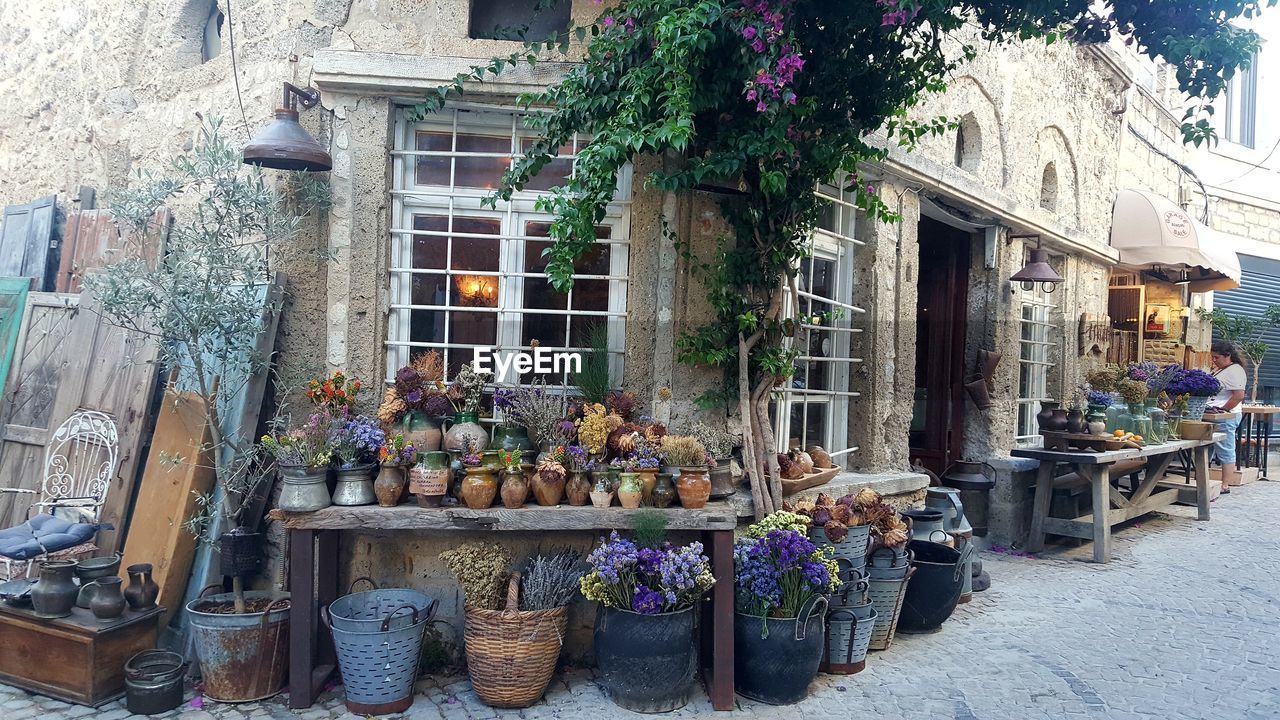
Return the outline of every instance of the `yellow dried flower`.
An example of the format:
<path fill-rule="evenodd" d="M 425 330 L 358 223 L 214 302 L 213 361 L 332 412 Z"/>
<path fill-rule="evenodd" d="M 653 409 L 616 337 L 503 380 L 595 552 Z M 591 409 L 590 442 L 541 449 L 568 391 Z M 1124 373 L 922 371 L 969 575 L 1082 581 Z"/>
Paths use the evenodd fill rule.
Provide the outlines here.
<path fill-rule="evenodd" d="M 509 567 L 512 558 L 505 548 L 491 542 L 469 542 L 441 553 L 440 558 L 455 576 L 463 589 L 467 605 L 480 609 L 499 610 L 503 609 L 507 592 L 507 585 L 510 578 Z"/>

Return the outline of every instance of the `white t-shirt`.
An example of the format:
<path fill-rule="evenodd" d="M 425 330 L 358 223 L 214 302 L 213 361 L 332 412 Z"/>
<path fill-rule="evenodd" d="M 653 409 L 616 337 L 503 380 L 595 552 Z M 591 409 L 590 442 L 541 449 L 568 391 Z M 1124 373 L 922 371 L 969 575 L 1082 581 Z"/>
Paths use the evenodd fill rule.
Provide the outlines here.
<path fill-rule="evenodd" d="M 1232 364 L 1226 368 L 1219 370 L 1215 375 L 1221 384 L 1220 391 L 1210 401 L 1210 406 L 1223 407 L 1228 402 L 1233 391 L 1245 389 L 1247 382 L 1247 374 L 1243 366 L 1239 364 Z M 1231 412 L 1238 414 L 1242 413 L 1239 403 Z"/>

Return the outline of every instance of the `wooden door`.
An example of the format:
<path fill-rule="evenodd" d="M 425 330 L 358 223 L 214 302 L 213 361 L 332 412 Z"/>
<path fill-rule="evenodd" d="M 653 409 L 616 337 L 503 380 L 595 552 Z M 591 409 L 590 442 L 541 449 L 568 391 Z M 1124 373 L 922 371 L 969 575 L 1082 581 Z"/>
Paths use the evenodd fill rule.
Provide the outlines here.
<path fill-rule="evenodd" d="M 965 336 L 970 235 L 928 218 L 922 218 L 919 227 L 919 273 L 917 288 L 916 386 L 909 443 L 910 458 L 940 476 L 958 458 L 963 438 Z"/>
<path fill-rule="evenodd" d="M 56 196 L 47 196 L 26 204 L 9 206 L 4 209 L 3 223 L 0 227 L 0 277 L 28 277 L 36 279 L 38 290 L 52 290 L 56 260 L 56 241 L 53 234 L 56 210 Z"/>

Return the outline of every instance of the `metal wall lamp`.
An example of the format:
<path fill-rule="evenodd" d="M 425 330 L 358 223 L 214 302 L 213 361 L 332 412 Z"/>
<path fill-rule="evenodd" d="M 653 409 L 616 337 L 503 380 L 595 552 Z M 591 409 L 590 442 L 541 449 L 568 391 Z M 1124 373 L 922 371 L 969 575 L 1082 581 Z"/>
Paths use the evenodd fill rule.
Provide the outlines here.
<path fill-rule="evenodd" d="M 1050 265 L 1048 252 L 1041 248 L 1040 235 L 1010 235 L 1009 240 L 1036 238 L 1036 247 L 1031 250 L 1028 263 L 1010 278 L 1010 281 L 1020 283 L 1023 290 L 1030 291 L 1039 283 L 1044 292 L 1051 293 L 1056 289 L 1057 285 L 1065 281 Z"/>
<path fill-rule="evenodd" d="M 275 110 L 275 120 L 258 134 L 243 150 L 243 163 L 274 169 L 315 172 L 326 171 L 332 169 L 332 160 L 329 154 L 298 122 L 299 115 L 298 106 L 308 110 L 318 104 L 320 97 L 319 91 L 312 88 L 301 89 L 285 81 L 283 85 L 282 106 Z"/>

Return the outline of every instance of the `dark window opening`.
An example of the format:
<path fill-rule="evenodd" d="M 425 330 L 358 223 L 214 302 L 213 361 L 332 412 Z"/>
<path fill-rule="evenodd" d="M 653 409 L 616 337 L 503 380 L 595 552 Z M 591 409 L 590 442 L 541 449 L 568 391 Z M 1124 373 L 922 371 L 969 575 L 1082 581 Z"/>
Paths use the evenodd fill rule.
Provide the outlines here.
<path fill-rule="evenodd" d="M 469 36 L 474 39 L 521 40 L 544 41 L 562 36 L 570 30 L 572 0 L 498 0 L 472 0 L 470 11 Z"/>
<path fill-rule="evenodd" d="M 207 62 L 220 54 L 222 47 L 222 32 L 225 19 L 225 15 L 218 6 L 217 2 L 210 2 L 209 14 L 204 24 L 201 52 L 201 62 Z"/>

